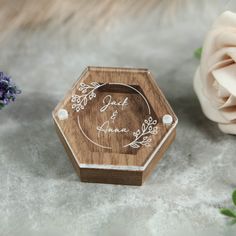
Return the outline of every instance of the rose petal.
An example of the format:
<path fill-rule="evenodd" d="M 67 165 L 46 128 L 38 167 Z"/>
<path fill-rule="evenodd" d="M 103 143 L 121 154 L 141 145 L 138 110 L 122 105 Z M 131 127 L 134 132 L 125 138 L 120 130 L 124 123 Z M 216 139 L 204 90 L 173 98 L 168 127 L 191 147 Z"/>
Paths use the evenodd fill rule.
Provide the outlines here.
<path fill-rule="evenodd" d="M 222 109 L 221 110 L 222 117 L 223 115 L 227 121 L 228 119 L 228 123 L 236 121 L 236 109 L 235 109 L 236 107 L 230 107 Z"/>
<path fill-rule="evenodd" d="M 200 78 L 199 69 L 200 68 L 198 68 L 195 75 L 194 82 L 194 89 L 197 95 L 201 105 L 203 111 L 206 116 L 213 121 L 223 123 L 227 123 L 228 121 L 221 113 L 218 109 L 217 107 L 213 106 L 209 99 L 204 95 L 203 90 L 202 82 Z"/>
<path fill-rule="evenodd" d="M 218 126 L 222 132 L 229 134 L 231 134 L 235 135 L 236 133 L 236 123 L 232 123 L 230 124 L 218 124 Z"/>
<path fill-rule="evenodd" d="M 230 95 L 226 102 L 221 106 L 220 105 L 220 109 L 233 107 L 236 113 L 236 97 L 232 95 Z"/>
<path fill-rule="evenodd" d="M 223 60 L 218 62 L 219 63 L 215 62 L 214 66 L 209 70 L 207 78 L 204 84 L 204 80 L 203 83 L 204 85 L 205 83 L 204 90 L 205 95 L 210 98 L 213 103 L 214 101 L 215 106 L 222 105 L 226 102 L 221 98 L 229 97 L 230 95 L 230 94 L 227 90 L 220 86 L 218 82 L 215 79 L 212 73 L 212 71 L 218 69 L 223 68 L 226 66 L 230 65 L 235 62 L 230 58 L 230 59 Z M 225 52 L 226 51 L 222 52 L 225 53 Z"/>
<path fill-rule="evenodd" d="M 235 96 L 236 96 L 236 64 L 232 64 L 232 65 L 219 69 L 213 71 L 212 73 L 217 82 L 224 88 L 229 91 L 229 93 Z"/>
<path fill-rule="evenodd" d="M 213 41 L 215 45 L 214 46 L 218 49 L 220 49 L 226 47 L 231 47 L 235 46 L 236 36 L 236 31 L 234 27 L 234 29 L 226 28 L 225 29 L 221 29 L 217 31 L 220 32 L 215 37 Z"/>
<path fill-rule="evenodd" d="M 201 59 L 201 63 L 204 63 L 208 68 L 215 64 L 216 62 L 212 64 L 209 60 L 212 54 L 213 54 L 219 50 L 226 50 L 223 48 L 233 47 L 235 46 L 236 36 L 236 27 L 232 28 L 227 26 L 222 29 L 222 27 L 213 27 L 213 29 L 209 31 L 204 42 L 203 50 Z M 219 19 L 221 18 L 220 16 Z"/>
<path fill-rule="evenodd" d="M 222 98 L 222 102 L 225 102 L 225 98 L 229 98 L 231 96 L 228 90 L 227 91 L 224 87 L 220 86 L 220 84 L 215 80 L 214 84 L 212 85 L 216 88 L 218 97 Z"/>
<path fill-rule="evenodd" d="M 231 58 L 232 58 L 233 61 L 236 62 L 236 48 L 235 47 L 233 48 L 231 47 L 226 49 L 229 49 L 227 51 L 227 55 Z"/>
<path fill-rule="evenodd" d="M 233 13 L 229 11 L 225 11 L 225 12 L 221 14 L 215 22 L 213 26 L 215 28 L 228 27 L 232 27 L 236 28 L 236 14 Z"/>
<path fill-rule="evenodd" d="M 213 81 L 214 83 L 214 78 L 212 78 L 211 72 L 217 68 L 217 69 L 233 63 L 234 59 L 229 56 L 233 55 L 232 50 L 236 50 L 231 47 L 225 47 L 222 45 L 220 46 L 224 48 L 219 48 L 219 41 L 217 44 L 217 40 L 216 38 L 220 35 L 226 33 L 218 30 L 217 31 L 209 33 L 206 40 L 205 41 L 203 49 L 203 54 L 202 54 L 200 71 L 204 86 L 204 89 L 206 89 L 206 93 L 208 93 L 208 89 L 212 90 L 211 89 Z M 236 41 L 236 30 L 234 34 L 233 35 L 231 31 L 232 37 L 235 37 L 235 43 Z M 227 44 L 224 40 L 221 44 Z M 223 40 L 222 38 L 221 36 L 221 40 Z"/>
<path fill-rule="evenodd" d="M 236 134 L 236 14 L 228 11 L 219 17 L 207 35 L 203 46 L 203 50 L 200 67 L 197 69 L 194 80 L 194 88 L 202 107 L 204 114 L 210 119 L 221 124 L 219 126 L 223 132 Z"/>
<path fill-rule="evenodd" d="M 209 58 L 209 62 L 210 60 L 212 65 L 210 68 L 208 72 L 208 73 L 212 73 L 212 71 L 223 68 L 224 67 L 228 66 L 234 63 L 235 62 L 234 59 L 230 58 L 224 59 L 227 54 L 228 54 L 228 49 L 227 51 L 225 47 L 224 50 L 220 50 L 218 51 Z"/>

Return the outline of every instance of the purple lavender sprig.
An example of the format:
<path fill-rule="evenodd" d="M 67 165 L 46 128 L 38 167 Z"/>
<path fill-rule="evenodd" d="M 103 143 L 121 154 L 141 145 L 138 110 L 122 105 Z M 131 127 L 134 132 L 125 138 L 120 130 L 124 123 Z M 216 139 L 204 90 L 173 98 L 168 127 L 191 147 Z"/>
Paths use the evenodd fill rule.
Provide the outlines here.
<path fill-rule="evenodd" d="M 16 95 L 21 93 L 21 92 L 13 82 L 11 78 L 12 77 L 10 77 L 2 72 L 0 72 L 0 110 L 5 106 L 9 104 L 10 102 L 15 100 L 16 99 Z"/>

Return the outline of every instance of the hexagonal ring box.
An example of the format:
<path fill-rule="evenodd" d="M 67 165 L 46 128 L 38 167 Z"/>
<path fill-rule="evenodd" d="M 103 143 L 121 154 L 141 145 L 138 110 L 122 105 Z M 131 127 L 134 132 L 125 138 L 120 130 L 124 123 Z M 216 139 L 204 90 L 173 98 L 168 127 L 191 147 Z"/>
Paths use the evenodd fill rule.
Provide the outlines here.
<path fill-rule="evenodd" d="M 57 132 L 74 166 L 80 177 L 81 181 L 88 182 L 135 185 L 141 185 L 153 170 L 157 163 L 174 139 L 176 132 L 177 118 L 160 89 L 157 85 L 150 72 L 146 69 L 113 68 L 95 67 L 88 67 L 82 74 L 79 79 L 65 97 L 56 107 L 52 113 Z"/>

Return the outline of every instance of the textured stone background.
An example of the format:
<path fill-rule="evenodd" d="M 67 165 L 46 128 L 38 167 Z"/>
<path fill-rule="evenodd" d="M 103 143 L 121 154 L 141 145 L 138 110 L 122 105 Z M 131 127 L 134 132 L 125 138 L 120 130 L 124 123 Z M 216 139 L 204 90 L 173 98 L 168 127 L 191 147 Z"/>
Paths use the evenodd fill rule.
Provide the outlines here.
<path fill-rule="evenodd" d="M 225 235 L 228 230 L 225 218 L 219 214 L 218 207 L 231 206 L 230 195 L 236 185 L 236 153 L 235 136 L 221 134 L 216 125 L 204 117 L 192 88 L 192 79 L 199 60 L 193 58 L 193 51 L 202 44 L 203 39 L 213 20 L 226 8 L 236 10 L 235 4 L 227 1 L 196 1 L 174 14 L 168 14 L 164 17 L 160 17 L 160 9 L 156 8 L 148 14 L 129 15 L 129 10 L 114 19 L 111 13 L 105 24 L 98 27 L 76 27 L 75 23 L 61 27 L 50 25 L 27 29 L 23 27 L 16 28 L 0 42 L 0 68 L 11 75 L 23 91 L 18 100 L 0 112 L 0 236 L 31 235 L 51 235 L 86 236 L 127 235 L 168 236 L 180 234 L 184 231 L 186 235 L 213 232 L 214 235 Z M 51 111 L 87 65 L 145 67 L 151 70 L 179 118 L 177 138 L 144 186 L 136 187 L 81 183 L 76 175 L 54 130 L 51 115 Z M 77 23 L 83 25 L 83 18 Z M 121 3 L 125 8 L 125 1 Z"/>

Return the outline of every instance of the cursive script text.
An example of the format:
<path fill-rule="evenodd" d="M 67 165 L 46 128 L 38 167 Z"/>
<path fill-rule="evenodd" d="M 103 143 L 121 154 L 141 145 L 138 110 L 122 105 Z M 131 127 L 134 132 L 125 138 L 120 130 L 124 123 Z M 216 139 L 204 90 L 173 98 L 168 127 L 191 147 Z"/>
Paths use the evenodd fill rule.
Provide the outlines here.
<path fill-rule="evenodd" d="M 106 133 L 104 134 L 111 133 L 125 133 L 129 132 L 129 129 L 125 128 L 112 128 L 110 127 L 110 123 L 109 121 L 105 121 L 101 126 L 97 126 L 98 136 L 99 137 L 101 132 Z"/>
<path fill-rule="evenodd" d="M 103 112 L 107 110 L 109 108 L 107 107 L 114 106 L 120 106 L 122 110 L 123 110 L 125 106 L 128 106 L 128 98 L 127 96 L 124 100 L 120 101 L 117 101 L 113 99 L 111 95 L 108 95 L 104 97 L 103 100 L 103 104 L 106 104 L 100 108 L 100 112 Z"/>

